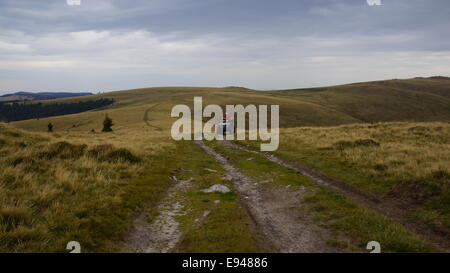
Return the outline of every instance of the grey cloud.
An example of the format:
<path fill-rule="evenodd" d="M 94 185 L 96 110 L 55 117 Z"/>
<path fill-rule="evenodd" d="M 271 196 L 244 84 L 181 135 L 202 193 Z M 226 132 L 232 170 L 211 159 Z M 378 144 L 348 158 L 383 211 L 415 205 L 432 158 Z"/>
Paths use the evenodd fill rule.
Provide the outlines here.
<path fill-rule="evenodd" d="M 26 89 L 83 90 L 89 87 L 101 89 L 115 89 L 153 85 L 241 85 L 262 89 L 334 84 L 339 82 L 368 80 L 373 78 L 418 76 L 430 73 L 450 75 L 450 66 L 445 64 L 445 56 L 450 50 L 450 36 L 448 32 L 450 21 L 450 2 L 446 0 L 384 0 L 381 7 L 369 7 L 364 0 L 283 0 L 137 0 L 133 1 L 105 0 L 82 0 L 82 6 L 68 6 L 65 0 L 2 0 L 0 7 L 0 93 L 7 89 Z M 96 82 L 90 75 L 98 75 Z M 347 68 L 336 72 L 342 65 Z M 54 79 L 50 84 L 46 78 Z M 390 60 L 382 62 L 380 58 Z"/>

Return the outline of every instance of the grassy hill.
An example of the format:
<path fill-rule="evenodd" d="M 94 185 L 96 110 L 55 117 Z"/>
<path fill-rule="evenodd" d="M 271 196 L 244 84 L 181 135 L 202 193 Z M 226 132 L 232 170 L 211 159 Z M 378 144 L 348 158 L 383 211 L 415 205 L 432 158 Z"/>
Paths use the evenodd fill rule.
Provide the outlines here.
<path fill-rule="evenodd" d="M 203 96 L 203 104 L 279 104 L 281 132 L 279 155 L 308 165 L 345 181 L 350 185 L 375 194 L 393 194 L 402 198 L 418 189 L 424 192 L 420 205 L 411 212 L 415 218 L 448 229 L 448 175 L 449 171 L 448 138 L 450 115 L 450 79 L 440 77 L 360 83 L 318 88 L 274 91 L 259 91 L 236 87 L 216 88 L 194 87 L 162 87 L 128 90 L 85 96 L 81 99 L 114 98 L 114 104 L 104 108 L 76 114 L 0 124 L 0 197 L 0 251 L 64 251 L 65 243 L 71 240 L 81 240 L 85 251 L 117 251 L 123 234 L 127 229 L 133 213 L 145 203 L 154 208 L 172 182 L 171 177 L 178 175 L 187 179 L 194 176 L 200 189 L 206 187 L 215 181 L 221 181 L 219 176 L 205 179 L 205 168 L 220 167 L 190 142 L 175 143 L 170 137 L 170 129 L 174 119 L 170 117 L 172 106 L 179 104 L 193 105 L 193 96 Z M 201 227 L 210 232 L 207 238 L 194 233 L 186 234 L 181 240 L 184 251 L 232 251 L 237 242 L 246 240 L 254 235 L 248 225 L 249 219 L 233 198 L 217 196 L 225 207 L 217 207 L 222 214 L 209 225 Z M 205 196 L 192 193 L 188 199 L 194 213 L 202 213 L 206 202 Z M 115 124 L 112 133 L 100 133 L 105 114 L 109 115 Z M 240 251 L 263 251 L 256 239 L 249 244 L 240 246 Z M 365 147 L 357 146 L 359 139 L 372 139 L 381 145 Z M 82 98 L 65 98 L 40 102 L 45 103 L 78 101 Z M 231 217 L 235 220 L 224 231 L 220 224 Z M 54 133 L 46 133 L 49 121 L 54 125 Z M 377 230 L 381 238 L 395 235 Z M 403 251 L 423 251 L 424 248 L 408 248 Z M 186 226 L 181 227 L 193 231 L 199 228 Z M 150 212 L 149 220 L 156 214 L 155 210 Z M 211 246 L 210 241 L 224 243 Z M 345 236 L 358 236 L 348 231 Z M 397 223 L 391 223 L 394 229 L 398 228 Z M 224 241 L 221 232 L 227 232 Z"/>
<path fill-rule="evenodd" d="M 62 98 L 74 97 L 81 96 L 92 95 L 92 93 L 85 92 L 83 93 L 60 92 L 40 92 L 34 93 L 30 92 L 26 92 L 20 91 L 22 92 L 18 92 L 10 94 L 1 95 L 0 97 L 0 101 L 3 102 L 15 101 L 36 100 L 44 100 Z"/>
<path fill-rule="evenodd" d="M 392 80 L 352 84 L 320 88 L 291 90 L 271 92 L 272 95 L 307 102 L 337 111 L 361 122 L 406 121 L 446 121 L 450 120 L 450 78 L 427 78 L 424 79 Z M 322 125 L 317 123 L 312 125 Z"/>
<path fill-rule="evenodd" d="M 280 127 L 315 126 L 329 126 L 363 122 L 408 121 L 450 121 L 450 78 L 436 77 L 434 78 L 421 78 L 402 80 L 393 80 L 352 84 L 319 88 L 276 91 L 263 92 L 235 87 L 223 88 L 183 87 L 159 87 L 120 91 L 83 97 L 84 100 L 98 98 L 112 98 L 116 101 L 114 105 L 104 109 L 82 113 L 65 117 L 55 117 L 46 119 L 23 121 L 15 123 L 18 127 L 29 130 L 42 131 L 46 129 L 47 122 L 51 121 L 59 131 L 65 130 L 86 131 L 99 128 L 104 113 L 108 112 L 115 121 L 119 130 L 125 125 L 135 127 L 143 126 L 146 112 L 155 125 L 164 129 L 169 128 L 171 123 L 170 111 L 173 106 L 180 103 L 192 105 L 194 96 L 202 96 L 204 104 L 217 104 L 221 105 L 230 104 L 280 104 Z M 77 97 L 55 100 L 51 102 L 78 101 Z M 152 107 L 151 111 L 146 110 Z"/>

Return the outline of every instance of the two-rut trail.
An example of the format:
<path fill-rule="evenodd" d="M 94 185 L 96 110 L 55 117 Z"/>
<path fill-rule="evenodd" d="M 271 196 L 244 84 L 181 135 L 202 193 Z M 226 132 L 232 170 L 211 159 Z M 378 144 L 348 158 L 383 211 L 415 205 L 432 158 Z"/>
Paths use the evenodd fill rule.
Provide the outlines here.
<path fill-rule="evenodd" d="M 239 194 L 241 202 L 253 219 L 257 227 L 261 232 L 266 240 L 277 248 L 278 252 L 289 253 L 312 253 L 337 252 L 338 250 L 327 245 L 323 236 L 324 231 L 315 225 L 298 210 L 302 195 L 302 190 L 291 191 L 283 187 L 274 188 L 270 192 L 264 191 L 258 183 L 231 165 L 225 157 L 200 141 L 195 142 L 209 155 L 219 162 L 224 170 L 232 179 L 234 187 Z"/>
<path fill-rule="evenodd" d="M 437 249 L 443 252 L 450 252 L 450 242 L 446 236 L 429 228 L 425 224 L 412 220 L 408 213 L 407 205 L 397 200 L 390 198 L 379 198 L 363 192 L 349 186 L 345 183 L 336 179 L 327 176 L 306 166 L 280 158 L 270 153 L 266 153 L 253 150 L 232 142 L 224 141 L 221 143 L 228 148 L 241 150 L 252 154 L 256 154 L 261 156 L 272 162 L 287 168 L 293 170 L 303 176 L 307 177 L 318 184 L 329 188 L 336 192 L 344 195 L 353 201 L 371 210 L 377 211 L 378 213 L 382 214 L 405 227 L 409 230 L 421 236 L 433 245 Z"/>
<path fill-rule="evenodd" d="M 313 253 L 338 252 L 339 250 L 328 246 L 324 235 L 326 231 L 313 223 L 299 208 L 303 193 L 301 189 L 294 191 L 282 186 L 272 188 L 270 191 L 265 190 L 255 181 L 230 164 L 226 158 L 200 141 L 195 141 L 204 151 L 221 165 L 228 177 L 231 177 L 234 189 L 237 191 L 241 205 L 245 208 L 252 219 L 264 244 L 270 245 L 273 251 L 288 253 Z M 175 185 L 169 190 L 167 195 L 162 201 L 158 208 L 159 215 L 150 223 L 146 220 L 148 212 L 144 210 L 134 219 L 132 228 L 125 238 L 123 251 L 128 252 L 161 253 L 173 251 L 182 235 L 179 229 L 179 224 L 176 220 L 176 216 L 183 214 L 186 209 L 183 205 L 182 194 L 189 188 L 190 180 L 179 181 L 174 177 Z"/>
<path fill-rule="evenodd" d="M 239 200 L 251 217 L 266 242 L 274 246 L 277 251 L 289 253 L 332 252 L 339 252 L 340 250 L 327 245 L 324 238 L 325 230 L 318 227 L 305 215 L 299 209 L 303 194 L 301 189 L 294 191 L 281 186 L 272 188 L 268 191 L 260 184 L 244 174 L 237 168 L 230 164 L 226 157 L 208 146 L 202 141 L 194 141 L 203 151 L 219 163 L 227 174 L 232 179 L 233 185 L 239 196 Z M 179 181 L 169 190 L 168 194 L 159 207 L 159 216 L 151 223 L 146 222 L 146 213 L 140 213 L 134 221 L 132 230 L 126 237 L 124 250 L 130 252 L 169 252 L 174 248 L 182 236 L 175 218 L 178 215 L 182 214 L 185 209 L 179 199 L 182 194 L 189 186 L 190 180 Z M 448 242 L 432 232 L 416 223 L 412 223 L 406 215 L 399 207 L 388 200 L 383 202 L 376 198 L 351 188 L 342 182 L 326 176 L 305 166 L 285 160 L 268 153 L 258 152 L 236 144 L 225 141 L 221 144 L 230 149 L 238 149 L 253 154 L 257 154 L 277 164 L 293 170 L 319 184 L 327 187 L 346 196 L 352 200 L 365 207 L 383 214 L 425 238 L 438 249 L 448 252 Z"/>

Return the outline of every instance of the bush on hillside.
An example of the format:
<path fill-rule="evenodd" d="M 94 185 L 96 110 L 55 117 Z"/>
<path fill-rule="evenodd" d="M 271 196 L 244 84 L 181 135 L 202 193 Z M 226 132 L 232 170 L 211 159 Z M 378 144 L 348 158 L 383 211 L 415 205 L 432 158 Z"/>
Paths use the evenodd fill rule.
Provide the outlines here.
<path fill-rule="evenodd" d="M 103 122 L 103 127 L 102 132 L 112 132 L 113 130 L 112 131 L 112 126 L 114 125 L 111 118 L 110 119 L 106 113 L 105 118 Z"/>

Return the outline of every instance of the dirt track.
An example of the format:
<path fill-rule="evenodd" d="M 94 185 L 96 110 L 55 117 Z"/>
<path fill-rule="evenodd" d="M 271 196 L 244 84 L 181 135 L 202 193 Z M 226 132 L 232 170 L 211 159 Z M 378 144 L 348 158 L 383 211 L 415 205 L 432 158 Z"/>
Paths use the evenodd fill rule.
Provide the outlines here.
<path fill-rule="evenodd" d="M 230 164 L 226 157 L 206 145 L 201 141 L 195 141 L 203 150 L 220 164 L 232 181 L 241 203 L 252 218 L 257 228 L 263 236 L 263 240 L 270 245 L 274 246 L 275 250 L 284 253 L 314 253 L 337 252 L 341 250 L 328 246 L 325 242 L 326 231 L 318 227 L 299 210 L 304 193 L 302 189 L 292 190 L 282 186 L 272 187 L 269 192 L 263 185 L 264 181 L 258 183 Z M 421 224 L 413 221 L 407 215 L 402 203 L 397 200 L 385 198 L 377 198 L 350 187 L 341 181 L 326 176 L 305 166 L 282 159 L 271 154 L 255 151 L 234 143 L 223 141 L 222 144 L 229 149 L 238 149 L 253 154 L 260 155 L 277 164 L 293 170 L 319 184 L 328 187 L 334 191 L 342 194 L 361 205 L 385 215 L 428 240 L 438 249 L 444 252 L 449 252 L 449 242 L 445 237 Z M 161 253 L 169 252 L 175 248 L 182 235 L 179 230 L 175 217 L 184 213 L 182 195 L 190 185 L 190 180 L 177 180 L 174 176 L 175 184 L 169 191 L 167 195 L 158 208 L 159 214 L 150 224 L 147 220 L 147 212 L 143 211 L 135 218 L 132 229 L 125 239 L 124 251 L 129 252 Z"/>
<path fill-rule="evenodd" d="M 399 200 L 387 197 L 379 198 L 360 191 L 347 185 L 343 182 L 329 177 L 308 167 L 282 159 L 269 153 L 265 153 L 252 150 L 240 145 L 226 141 L 221 143 L 227 147 L 233 149 L 239 149 L 249 153 L 260 155 L 273 162 L 295 171 L 304 176 L 309 178 L 319 184 L 330 188 L 336 192 L 343 194 L 352 200 L 370 209 L 378 212 L 401 224 L 410 230 L 426 239 L 437 249 L 443 252 L 450 252 L 450 241 L 445 234 L 432 229 L 424 224 L 413 220 L 407 213 L 407 208 L 408 204 L 403 203 Z"/>
<path fill-rule="evenodd" d="M 269 192 L 265 192 L 255 181 L 242 173 L 228 162 L 226 158 L 211 148 L 207 146 L 200 140 L 195 142 L 208 154 L 217 160 L 228 174 L 232 177 L 233 185 L 240 195 L 242 203 L 254 220 L 257 226 L 265 236 L 268 241 L 274 245 L 281 253 L 314 253 L 337 252 L 338 250 L 327 246 L 321 234 L 323 231 L 316 226 L 296 209 L 300 206 L 302 191 L 291 191 L 283 187 L 278 188 Z"/>
<path fill-rule="evenodd" d="M 158 208 L 159 215 L 150 224 L 147 220 L 147 211 L 145 210 L 140 213 L 133 221 L 133 228 L 127 235 L 125 239 L 125 245 L 123 249 L 124 252 L 153 253 L 168 253 L 175 247 L 179 240 L 181 235 L 178 222 L 175 219 L 176 216 L 183 214 L 184 207 L 182 201 L 179 197 L 179 193 L 184 192 L 189 186 L 190 180 L 179 180 L 175 177 L 173 177 L 175 184 L 169 191 L 165 199 L 163 200 Z"/>

